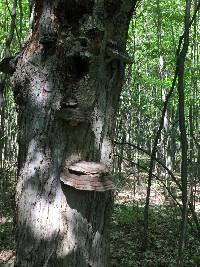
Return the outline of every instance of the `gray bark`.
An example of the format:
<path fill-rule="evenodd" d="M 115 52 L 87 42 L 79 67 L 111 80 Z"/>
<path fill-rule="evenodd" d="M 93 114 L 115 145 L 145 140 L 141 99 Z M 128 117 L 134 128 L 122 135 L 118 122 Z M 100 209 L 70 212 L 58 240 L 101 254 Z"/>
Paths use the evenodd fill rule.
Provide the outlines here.
<path fill-rule="evenodd" d="M 32 13 L 31 29 L 28 40 L 18 59 L 16 70 L 12 78 L 13 89 L 19 113 L 19 138 L 18 181 L 16 197 L 17 207 L 16 217 L 17 221 L 17 230 L 16 245 L 17 249 L 15 266 L 21 267 L 60 266 L 93 266 L 98 267 L 109 266 L 109 224 L 112 205 L 112 191 L 101 192 L 77 190 L 61 183 L 60 176 L 71 164 L 80 161 L 100 162 L 106 164 L 110 169 L 112 161 L 112 147 L 113 129 L 118 101 L 123 81 L 125 64 L 130 62 L 125 50 L 129 22 L 137 1 L 122 0 L 96 1 L 60 1 L 45 1 L 31 1 Z"/>

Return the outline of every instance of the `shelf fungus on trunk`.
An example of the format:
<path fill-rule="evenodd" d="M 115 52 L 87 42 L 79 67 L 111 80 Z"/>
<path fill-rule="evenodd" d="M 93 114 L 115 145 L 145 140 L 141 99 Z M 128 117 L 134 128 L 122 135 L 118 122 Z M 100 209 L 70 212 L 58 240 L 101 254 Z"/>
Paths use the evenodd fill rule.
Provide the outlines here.
<path fill-rule="evenodd" d="M 61 119 L 67 122 L 72 126 L 77 126 L 81 123 L 89 123 L 90 121 L 90 114 L 84 110 L 83 110 L 79 108 L 67 107 L 68 108 L 63 108 L 60 110 L 56 112 L 56 116 Z"/>
<path fill-rule="evenodd" d="M 115 189 L 114 188 L 114 184 L 113 184 L 111 175 L 108 174 L 108 170 L 107 166 L 101 163 L 92 162 L 80 161 L 70 166 L 68 169 L 61 173 L 60 179 L 64 184 L 72 187 L 78 190 L 89 191 L 95 191 L 102 192 Z"/>

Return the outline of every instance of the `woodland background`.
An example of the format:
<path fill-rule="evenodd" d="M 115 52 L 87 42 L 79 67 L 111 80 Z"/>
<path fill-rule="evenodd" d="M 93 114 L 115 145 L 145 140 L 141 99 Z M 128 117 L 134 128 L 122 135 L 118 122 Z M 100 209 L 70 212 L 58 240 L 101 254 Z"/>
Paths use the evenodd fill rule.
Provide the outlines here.
<path fill-rule="evenodd" d="M 181 140 L 179 124 L 180 118 L 180 96 L 177 89 L 177 80 L 169 100 L 168 95 L 173 86 L 173 80 L 176 75 L 177 49 L 180 43 L 180 38 L 184 31 L 185 1 L 181 0 L 157 0 L 151 1 L 143 0 L 139 5 L 130 25 L 127 49 L 133 63 L 127 66 L 124 86 L 120 101 L 120 106 L 115 131 L 115 143 L 113 169 L 116 187 L 114 208 L 111 233 L 111 249 L 113 266 L 174 267 L 178 256 L 184 258 L 184 266 L 200 266 L 200 225 L 199 221 L 200 205 L 200 75 L 200 35 L 199 10 L 199 4 L 197 0 L 192 1 L 192 9 L 191 16 L 197 12 L 189 29 L 190 37 L 188 51 L 184 63 L 184 117 L 186 128 L 186 140 Z M 15 193 L 18 148 L 17 141 L 17 107 L 15 106 L 7 75 L 1 74 L 1 86 L 5 83 L 5 89 L 3 93 L 3 105 L 0 112 L 0 266 L 4 263 L 11 264 L 14 257 L 14 226 L 13 219 L 15 207 L 14 201 Z M 22 48 L 29 26 L 29 11 L 27 1 L 23 0 L 1 0 L 0 5 L 0 61 L 4 58 L 15 54 Z M 184 252 L 180 254 L 179 250 L 182 228 L 182 214 L 184 207 L 188 212 L 187 226 L 182 241 L 186 244 Z M 187 145 L 186 157 L 187 171 L 186 180 L 183 181 L 181 163 L 184 159 L 182 148 L 182 141 Z M 164 106 L 166 110 L 160 135 L 156 143 Z M 186 207 L 182 202 L 184 194 L 187 200 Z"/>

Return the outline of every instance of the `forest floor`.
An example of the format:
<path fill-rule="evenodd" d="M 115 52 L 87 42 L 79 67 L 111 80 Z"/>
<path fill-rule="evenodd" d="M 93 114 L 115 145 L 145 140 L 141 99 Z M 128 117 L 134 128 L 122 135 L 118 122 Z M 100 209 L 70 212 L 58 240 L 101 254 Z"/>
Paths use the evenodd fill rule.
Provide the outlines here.
<path fill-rule="evenodd" d="M 111 239 L 111 247 L 112 267 L 176 267 L 176 263 L 180 221 L 181 215 L 180 211 L 169 198 L 165 197 L 166 193 L 160 185 L 155 180 L 152 185 L 150 209 L 149 240 L 148 248 L 145 253 L 141 253 L 141 244 L 143 233 L 143 215 L 146 192 L 145 183 L 138 185 L 136 177 L 124 178 L 118 183 L 118 189 L 115 194 L 115 204 L 112 218 Z M 13 217 L 14 197 L 8 192 L 4 192 L 0 197 L 0 267 L 9 267 L 13 266 L 14 250 L 14 236 Z M 189 226 L 188 230 L 187 247 L 185 253 L 185 263 L 184 267 L 200 267 L 200 242 Z"/>
<path fill-rule="evenodd" d="M 141 249 L 143 234 L 143 217 L 146 194 L 146 186 L 144 182 L 140 182 L 138 186 L 138 178 L 134 176 L 130 176 L 127 178 L 123 178 L 119 183 L 119 189 L 116 193 L 114 209 L 112 221 L 111 244 L 112 266 L 117 267 L 176 267 L 177 252 L 178 246 L 180 221 L 181 219 L 181 214 L 180 210 L 160 184 L 156 181 L 154 179 L 152 183 L 149 216 L 149 228 L 148 247 L 145 253 L 141 253 Z M 200 241 L 194 231 L 189 226 L 188 229 L 187 246 L 185 252 L 185 260 L 184 267 L 200 267 Z M 200 202 L 196 202 L 196 209 L 200 215 Z M 144 174 L 140 174 L 139 180 L 147 180 Z M 178 201 L 180 201 L 180 192 L 176 192 Z M 195 227 L 189 214 L 190 223 Z"/>

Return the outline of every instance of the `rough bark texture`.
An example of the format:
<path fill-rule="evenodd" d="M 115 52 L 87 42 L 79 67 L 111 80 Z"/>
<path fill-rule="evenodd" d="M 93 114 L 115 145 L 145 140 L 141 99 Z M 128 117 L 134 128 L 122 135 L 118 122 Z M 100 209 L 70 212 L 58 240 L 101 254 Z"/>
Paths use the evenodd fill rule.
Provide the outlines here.
<path fill-rule="evenodd" d="M 109 223 L 112 204 L 112 191 L 101 192 L 77 190 L 60 182 L 60 176 L 62 172 L 74 163 L 80 161 L 101 162 L 110 167 L 112 160 L 112 141 L 114 121 L 123 79 L 125 63 L 130 61 L 125 51 L 125 47 L 129 22 L 136 3 L 130 0 L 95 0 L 73 0 L 41 1 L 31 1 L 32 9 L 32 16 L 31 29 L 28 40 L 22 52 L 18 58 L 17 66 L 12 78 L 13 88 L 19 114 L 19 152 L 18 181 L 16 197 L 17 205 L 17 248 L 16 267 L 65 266 L 76 266 L 80 267 L 91 266 L 100 267 L 109 266 Z"/>

